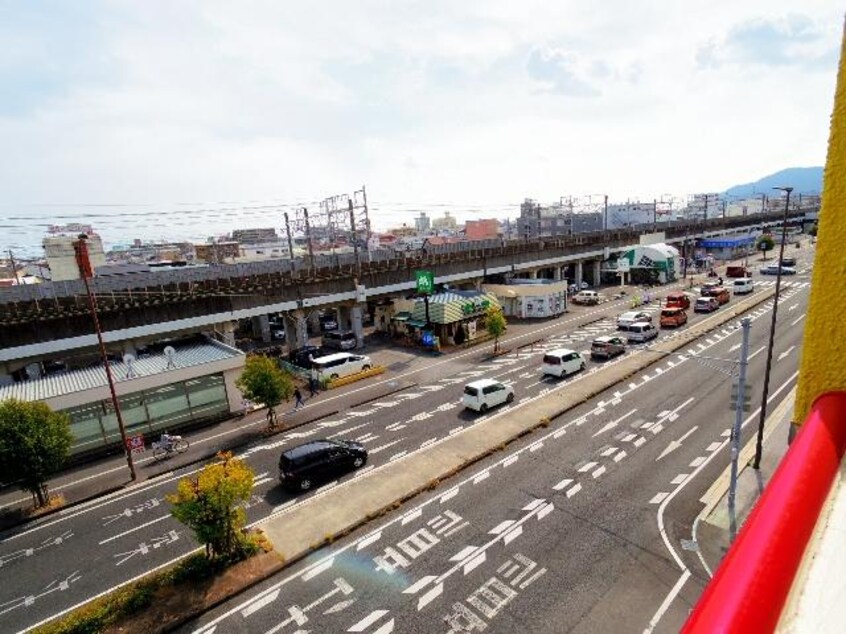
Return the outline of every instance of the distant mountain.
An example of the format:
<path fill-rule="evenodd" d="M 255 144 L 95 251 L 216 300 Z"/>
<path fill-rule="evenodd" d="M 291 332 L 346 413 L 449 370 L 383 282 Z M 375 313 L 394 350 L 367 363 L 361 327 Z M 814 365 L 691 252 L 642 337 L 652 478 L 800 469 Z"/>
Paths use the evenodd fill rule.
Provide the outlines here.
<path fill-rule="evenodd" d="M 792 186 L 795 194 L 818 194 L 822 191 L 823 167 L 802 167 L 800 168 L 788 168 L 762 178 L 757 181 L 731 187 L 724 193 L 730 197 L 747 197 L 763 193 L 771 194 L 774 186 Z"/>

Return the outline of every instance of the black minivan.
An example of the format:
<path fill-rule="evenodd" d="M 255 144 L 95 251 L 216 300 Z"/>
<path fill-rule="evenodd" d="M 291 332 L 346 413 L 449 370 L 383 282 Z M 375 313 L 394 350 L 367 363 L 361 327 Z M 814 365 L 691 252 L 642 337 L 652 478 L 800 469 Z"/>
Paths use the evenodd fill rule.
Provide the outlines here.
<path fill-rule="evenodd" d="M 279 461 L 279 478 L 284 486 L 305 492 L 318 482 L 331 480 L 350 471 L 360 468 L 366 464 L 368 455 L 365 447 L 360 443 L 352 441 L 335 441 L 326 439 L 307 442 L 283 452 Z"/>

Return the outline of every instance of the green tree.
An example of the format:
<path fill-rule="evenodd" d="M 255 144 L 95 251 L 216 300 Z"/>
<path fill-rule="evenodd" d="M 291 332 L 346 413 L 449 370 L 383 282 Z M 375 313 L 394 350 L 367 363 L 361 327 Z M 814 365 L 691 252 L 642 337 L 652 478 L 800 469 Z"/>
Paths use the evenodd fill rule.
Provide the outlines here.
<path fill-rule="evenodd" d="M 759 237 L 757 241 L 756 246 L 757 250 L 762 251 L 762 259 L 766 261 L 766 253 L 772 250 L 775 246 L 775 242 L 772 236 L 766 234 Z"/>
<path fill-rule="evenodd" d="M 196 477 L 183 478 L 178 482 L 176 494 L 166 497 L 173 506 L 171 512 L 173 516 L 192 530 L 199 542 L 205 545 L 206 555 L 209 559 L 227 559 L 236 558 L 242 553 L 248 542 L 242 531 L 246 521 L 246 513 L 242 505 L 250 498 L 254 480 L 254 473 L 241 459 L 233 458 L 231 452 L 222 452 L 217 455 L 221 461 L 206 465 Z"/>
<path fill-rule="evenodd" d="M 293 394 L 294 388 L 290 375 L 282 371 L 272 359 L 262 356 L 252 356 L 247 359 L 244 370 L 237 380 L 236 384 L 245 397 L 255 402 L 264 404 L 268 408 L 267 417 L 268 424 L 271 428 L 275 427 L 277 421 L 275 409 L 283 400 L 289 400 Z"/>
<path fill-rule="evenodd" d="M 499 338 L 506 331 L 507 323 L 501 308 L 493 306 L 488 309 L 486 321 L 486 328 L 488 333 L 495 338 L 494 353 L 495 354 L 499 351 Z"/>
<path fill-rule="evenodd" d="M 43 402 L 27 402 L 11 399 L 0 402 L 0 481 L 20 483 L 21 488 L 31 493 L 35 507 L 44 506 L 49 500 L 47 477 L 62 467 L 68 455 L 73 439 L 70 429 L 70 419 L 67 414 L 54 411 Z"/>

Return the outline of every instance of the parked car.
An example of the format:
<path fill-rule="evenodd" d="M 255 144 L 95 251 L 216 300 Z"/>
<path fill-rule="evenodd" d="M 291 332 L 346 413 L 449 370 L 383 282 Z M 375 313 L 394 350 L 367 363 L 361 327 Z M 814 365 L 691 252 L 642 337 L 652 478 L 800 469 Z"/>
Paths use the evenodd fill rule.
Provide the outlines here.
<path fill-rule="evenodd" d="M 619 330 L 628 330 L 630 326 L 637 322 L 651 322 L 652 318 L 650 314 L 642 311 L 627 311 L 618 316 L 616 323 Z"/>
<path fill-rule="evenodd" d="M 464 387 L 463 400 L 464 407 L 483 413 L 487 412 L 491 408 L 506 403 L 511 403 L 514 399 L 514 392 L 512 387 L 498 381 L 490 379 L 481 379 L 468 384 Z"/>
<path fill-rule="evenodd" d="M 662 328 L 679 327 L 687 323 L 688 319 L 687 313 L 683 308 L 674 306 L 662 309 L 659 323 Z"/>
<path fill-rule="evenodd" d="M 576 304 L 587 305 L 595 305 L 599 303 L 599 295 L 596 291 L 586 290 L 582 290 L 575 295 L 574 295 L 571 301 Z"/>
<path fill-rule="evenodd" d="M 785 257 L 780 260 L 780 264 L 784 267 L 796 267 L 797 261 L 795 257 Z"/>
<path fill-rule="evenodd" d="M 332 480 L 353 470 L 360 468 L 366 464 L 368 457 L 367 449 L 360 443 L 352 441 L 337 441 L 325 439 L 307 442 L 282 452 L 279 461 L 279 478 L 283 485 L 289 488 L 304 491 L 311 489 L 316 483 Z"/>
<path fill-rule="evenodd" d="M 358 355 L 345 352 L 342 352 L 313 359 L 313 365 L 317 369 L 320 380 L 333 380 L 355 374 L 369 369 L 373 366 L 370 357 L 363 355 Z"/>
<path fill-rule="evenodd" d="M 778 275 L 779 269 L 779 265 L 775 264 L 772 264 L 761 267 L 759 271 L 762 275 Z M 781 266 L 781 275 L 796 275 L 796 269 L 791 267 L 785 266 Z"/>
<path fill-rule="evenodd" d="M 573 350 L 563 348 L 561 349 L 551 350 L 544 355 L 542 368 L 543 374 L 558 377 L 566 376 L 580 371 L 585 369 L 585 362 L 580 353 Z"/>
<path fill-rule="evenodd" d="M 593 340 L 591 347 L 591 357 L 594 359 L 610 359 L 614 357 L 625 353 L 626 349 L 625 342 L 621 336 L 602 336 Z"/>
<path fill-rule="evenodd" d="M 754 283 L 752 277 L 747 277 L 743 278 L 734 280 L 732 287 L 733 294 L 739 295 L 751 293 L 754 291 Z"/>
<path fill-rule="evenodd" d="M 638 322 L 631 325 L 628 329 L 627 337 L 628 343 L 643 343 L 657 337 L 659 332 L 651 322 Z"/>
<path fill-rule="evenodd" d="M 272 323 L 270 325 L 270 333 L 271 339 L 275 341 L 284 342 L 286 338 L 286 335 L 284 325 Z"/>
<path fill-rule="evenodd" d="M 667 308 L 674 307 L 680 308 L 686 311 L 690 306 L 690 298 L 685 292 L 672 292 L 667 295 L 665 304 Z"/>
<path fill-rule="evenodd" d="M 339 331 L 335 331 L 325 333 L 322 338 L 322 345 L 326 348 L 342 350 L 348 350 L 355 349 L 357 345 L 357 339 L 355 334 L 351 331 Z"/>
<path fill-rule="evenodd" d="M 340 327 L 339 326 L 337 319 L 334 315 L 330 314 L 322 314 L 319 319 L 322 332 L 328 332 L 336 330 Z"/>
<path fill-rule="evenodd" d="M 726 278 L 744 278 L 751 277 L 752 273 L 750 269 L 745 266 L 739 265 L 734 265 L 726 267 Z"/>
<path fill-rule="evenodd" d="M 710 297 L 701 297 L 697 298 L 694 307 L 694 312 L 701 313 L 709 313 L 719 309 L 719 304 L 716 298 L 708 296 Z"/>
<path fill-rule="evenodd" d="M 330 352 L 325 348 L 311 344 L 307 344 L 300 349 L 292 350 L 289 354 L 289 361 L 295 365 L 304 368 L 310 368 L 313 359 L 324 356 Z"/>

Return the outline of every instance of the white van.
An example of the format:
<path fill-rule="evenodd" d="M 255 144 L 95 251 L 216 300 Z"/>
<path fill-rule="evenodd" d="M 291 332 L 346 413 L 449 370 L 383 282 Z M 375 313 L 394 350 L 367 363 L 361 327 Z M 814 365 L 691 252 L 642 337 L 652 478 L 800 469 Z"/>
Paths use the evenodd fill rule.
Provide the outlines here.
<path fill-rule="evenodd" d="M 371 359 L 367 356 L 342 352 L 313 359 L 313 363 L 317 370 L 321 380 L 332 380 L 345 377 L 365 370 L 369 370 L 372 366 Z"/>
<path fill-rule="evenodd" d="M 651 322 L 638 322 L 629 326 L 628 329 L 627 338 L 629 343 L 642 343 L 658 337 L 658 331 Z"/>
<path fill-rule="evenodd" d="M 734 279 L 732 291 L 733 290 L 734 294 L 746 294 L 754 292 L 754 283 L 752 277 L 744 277 L 746 278 Z"/>
<path fill-rule="evenodd" d="M 551 350 L 544 355 L 542 369 L 543 375 L 548 375 L 558 377 L 566 376 L 580 371 L 585 369 L 585 362 L 580 353 L 569 349 L 561 349 Z"/>
<path fill-rule="evenodd" d="M 514 392 L 512 387 L 491 379 L 482 379 L 465 385 L 462 401 L 465 407 L 483 413 L 487 412 L 492 407 L 506 403 L 511 403 L 514 399 Z"/>

